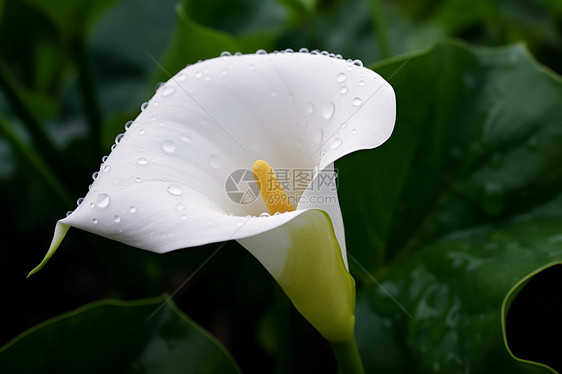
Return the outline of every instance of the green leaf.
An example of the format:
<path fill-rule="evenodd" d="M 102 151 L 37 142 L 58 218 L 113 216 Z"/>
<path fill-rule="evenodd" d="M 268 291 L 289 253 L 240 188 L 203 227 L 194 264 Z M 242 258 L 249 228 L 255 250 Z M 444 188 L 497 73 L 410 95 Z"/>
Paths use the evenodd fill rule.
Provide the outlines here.
<path fill-rule="evenodd" d="M 187 63 L 194 63 L 201 60 L 217 57 L 224 51 L 228 51 L 232 53 L 239 51 L 239 47 L 236 41 L 228 35 L 200 25 L 194 22 L 186 13 L 181 3 L 176 4 L 176 13 L 178 25 L 163 60 L 162 69 L 161 80 L 166 80 L 183 68 Z"/>
<path fill-rule="evenodd" d="M 358 294 L 357 333 L 367 372 L 549 372 L 544 368 L 513 360 L 503 343 L 501 309 L 504 298 L 521 278 L 537 269 L 562 258 L 562 244 L 559 239 L 562 222 L 562 147 L 562 106 L 562 80 L 532 61 L 524 47 L 518 45 L 496 49 L 482 49 L 447 41 L 431 49 L 383 63 L 375 69 L 393 85 L 397 96 L 397 118 L 395 130 L 389 141 L 376 150 L 356 153 L 339 161 L 340 192 L 352 269 L 365 286 Z M 400 304 L 412 315 L 411 320 L 400 308 Z M 377 280 L 383 284 L 379 290 Z"/>
<path fill-rule="evenodd" d="M 70 373 L 84 372 L 99 373 L 104 371 L 111 365 L 111 372 L 174 373 L 241 373 L 232 358 L 212 336 L 184 315 L 170 300 L 164 297 L 135 301 L 104 300 L 90 304 L 51 320 L 24 333 L 0 349 L 0 361 L 2 372 L 35 373 L 45 372 Z M 29 359 L 29 353 L 33 351 L 33 359 Z"/>

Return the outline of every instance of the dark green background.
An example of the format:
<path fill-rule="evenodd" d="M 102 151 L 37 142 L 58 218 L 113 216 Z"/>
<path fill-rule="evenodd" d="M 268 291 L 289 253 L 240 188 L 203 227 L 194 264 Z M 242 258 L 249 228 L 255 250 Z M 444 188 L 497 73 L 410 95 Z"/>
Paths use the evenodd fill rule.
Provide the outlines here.
<path fill-rule="evenodd" d="M 385 77 L 396 90 L 398 111 L 395 131 L 390 140 L 378 149 L 351 154 L 337 163 L 351 269 L 358 283 L 357 340 L 368 372 L 548 373 L 548 369 L 515 360 L 505 347 L 501 323 L 513 306 L 507 329 L 515 355 L 561 367 L 557 354 L 561 348 L 546 343 L 545 334 L 560 337 L 561 266 L 550 266 L 562 262 L 562 81 L 555 72 L 562 72 L 562 6 L 558 0 L 347 1 L 287 0 L 182 1 L 130 0 L 85 1 L 0 0 L 0 202 L 2 210 L 0 269 L 2 292 L 0 346 L 30 327 L 93 301 L 105 299 L 137 300 L 174 292 L 218 246 L 214 244 L 158 256 L 72 229 L 56 255 L 42 271 L 27 280 L 25 276 L 41 260 L 51 240 L 54 225 L 85 191 L 113 140 L 154 91 L 155 85 L 187 64 L 219 55 L 223 51 L 251 53 L 259 49 L 323 49 L 362 61 Z M 76 361 L 92 372 L 101 367 L 120 368 L 118 372 L 200 372 L 192 368 L 212 356 L 225 367 L 201 366 L 214 373 L 236 372 L 228 355 L 196 325 L 208 330 L 225 346 L 244 373 L 336 373 L 335 361 L 327 343 L 299 316 L 260 265 L 236 243 L 228 243 L 172 299 L 193 321 L 184 318 L 171 303 L 162 310 L 161 323 L 140 323 L 160 301 L 95 305 L 29 333 L 0 353 L 0 372 L 22 372 L 49 367 L 73 373 Z M 167 370 L 145 357 L 160 338 L 168 345 Z M 190 342 L 183 358 L 172 355 L 178 341 Z M 172 326 L 177 336 L 162 332 L 162 326 Z M 387 295 L 392 294 L 412 319 Z M 545 267 L 538 277 L 525 277 Z"/>

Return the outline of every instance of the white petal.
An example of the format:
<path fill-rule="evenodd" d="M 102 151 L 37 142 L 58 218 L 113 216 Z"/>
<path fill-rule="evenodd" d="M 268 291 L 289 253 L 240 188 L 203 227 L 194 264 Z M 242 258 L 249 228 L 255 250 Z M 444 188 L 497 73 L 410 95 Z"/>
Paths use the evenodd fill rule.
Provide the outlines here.
<path fill-rule="evenodd" d="M 298 215 L 298 211 L 271 217 L 256 217 L 267 209 L 259 196 L 252 204 L 237 204 L 225 193 L 225 184 L 230 174 L 239 169 L 250 169 L 255 159 L 264 159 L 275 169 L 322 169 L 338 158 L 355 150 L 380 145 L 390 134 L 394 124 L 395 109 L 393 89 L 376 73 L 343 60 L 320 55 L 297 53 L 221 57 L 187 67 L 159 88 L 156 94 L 126 132 L 100 169 L 99 175 L 82 203 L 71 215 L 60 222 L 141 248 L 161 252 L 213 242 L 249 237 L 282 225 Z M 346 261 L 341 216 L 338 204 L 317 204 L 309 201 L 299 205 L 298 209 L 320 208 L 329 213 Z M 321 192 L 309 190 L 302 195 L 308 197 Z"/>

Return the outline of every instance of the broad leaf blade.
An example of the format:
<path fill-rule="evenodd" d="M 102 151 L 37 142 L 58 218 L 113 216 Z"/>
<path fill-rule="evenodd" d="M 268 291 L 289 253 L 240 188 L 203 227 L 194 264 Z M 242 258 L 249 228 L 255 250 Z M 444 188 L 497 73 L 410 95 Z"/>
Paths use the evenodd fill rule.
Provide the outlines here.
<path fill-rule="evenodd" d="M 241 373 L 231 357 L 217 341 L 200 327 L 190 320 L 170 301 L 163 297 L 158 298 L 136 301 L 105 300 L 90 304 L 40 325 L 26 332 L 1 349 L 0 356 L 1 370 L 7 372 L 30 373 L 50 372 L 67 373 L 86 372 L 97 373 L 106 371 L 110 364 L 112 372 L 173 373 Z M 34 359 L 28 359 L 31 351 Z"/>
<path fill-rule="evenodd" d="M 358 295 L 357 327 L 359 343 L 368 372 L 479 372 L 548 373 L 547 368 L 514 360 L 504 345 L 501 325 L 503 300 L 513 286 L 524 276 L 545 265 L 562 259 L 562 244 L 558 240 L 562 225 L 562 165 L 562 121 L 562 81 L 535 63 L 522 45 L 495 49 L 480 49 L 449 41 L 426 51 L 387 62 L 375 69 L 393 85 L 397 95 L 397 121 L 395 131 L 389 141 L 375 151 L 359 152 L 339 161 L 340 192 L 350 252 L 371 274 L 364 274 L 357 265 L 353 274 L 369 284 Z M 387 294 L 392 295 L 414 318 L 407 317 Z M 383 283 L 379 289 L 373 278 Z"/>

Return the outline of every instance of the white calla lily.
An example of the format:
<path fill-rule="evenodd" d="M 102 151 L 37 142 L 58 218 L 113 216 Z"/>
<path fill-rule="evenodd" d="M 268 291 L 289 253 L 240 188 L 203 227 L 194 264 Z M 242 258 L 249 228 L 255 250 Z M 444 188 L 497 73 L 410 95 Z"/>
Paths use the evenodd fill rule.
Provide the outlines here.
<path fill-rule="evenodd" d="M 391 86 L 377 74 L 358 63 L 321 53 L 302 52 L 223 56 L 188 66 L 160 87 L 138 116 L 117 139 L 111 153 L 104 161 L 89 191 L 76 210 L 58 222 L 50 249 L 43 261 L 33 272 L 38 271 L 56 250 L 70 225 L 136 247 L 160 253 L 193 246 L 236 239 L 251 252 L 276 279 L 300 312 L 330 341 L 343 341 L 353 334 L 354 296 L 354 281 L 348 273 L 343 223 L 335 189 L 321 183 L 322 171 L 332 168 L 334 161 L 351 152 L 379 146 L 391 135 L 395 119 L 395 97 Z M 225 182 L 235 170 L 251 168 L 257 159 L 266 160 L 274 170 L 314 170 L 314 179 L 306 181 L 309 187 L 290 191 L 298 201 L 293 211 L 263 216 L 268 208 L 261 197 L 248 204 L 233 201 L 225 191 Z"/>

